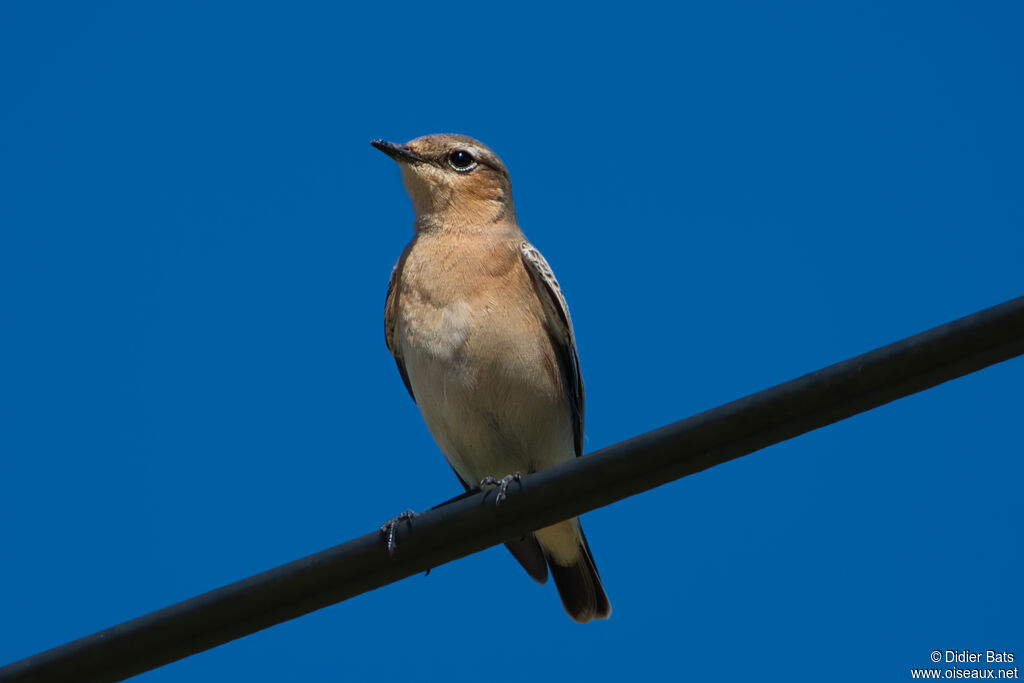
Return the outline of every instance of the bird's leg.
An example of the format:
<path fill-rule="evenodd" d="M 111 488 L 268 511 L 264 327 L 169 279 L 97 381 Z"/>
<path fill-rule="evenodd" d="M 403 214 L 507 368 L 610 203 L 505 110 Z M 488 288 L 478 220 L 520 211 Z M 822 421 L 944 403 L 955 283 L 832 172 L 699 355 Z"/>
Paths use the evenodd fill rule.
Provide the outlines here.
<path fill-rule="evenodd" d="M 399 524 L 403 522 L 409 522 L 417 515 L 411 510 L 407 510 L 396 517 L 387 521 L 380 527 L 380 531 L 385 537 L 389 554 L 394 557 L 396 548 L 395 535 Z"/>
<path fill-rule="evenodd" d="M 479 486 L 481 490 L 486 486 L 498 486 L 498 494 L 496 500 L 496 505 L 500 505 L 507 497 L 507 491 L 512 482 L 521 483 L 522 479 L 522 475 L 519 471 L 505 476 L 499 480 L 492 476 L 488 476 L 481 480 Z"/>

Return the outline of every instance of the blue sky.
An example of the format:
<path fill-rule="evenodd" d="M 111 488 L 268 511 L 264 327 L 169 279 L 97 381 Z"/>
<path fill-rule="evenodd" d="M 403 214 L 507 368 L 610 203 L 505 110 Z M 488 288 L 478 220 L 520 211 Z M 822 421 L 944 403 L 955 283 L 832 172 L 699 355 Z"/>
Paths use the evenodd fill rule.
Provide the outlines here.
<path fill-rule="evenodd" d="M 400 510 L 425 508 L 460 492 L 383 346 L 383 301 L 390 268 L 410 236 L 412 213 L 394 164 L 367 143 L 437 132 L 467 133 L 491 145 L 511 169 L 521 225 L 554 267 L 571 306 L 587 390 L 588 452 L 1024 293 L 1024 58 L 1016 3 L 695 3 L 690 6 L 424 5 L 97 2 L 5 3 L 0 13 L 0 453 L 0 663 L 18 659 L 368 532 Z M 578 626 L 564 615 L 553 586 L 537 587 L 503 549 L 493 549 L 144 675 L 139 681 L 477 680 L 666 678 L 670 680 L 902 680 L 935 649 L 1023 651 L 1021 399 L 1024 361 L 1017 359 L 587 515 L 584 524 L 615 612 L 609 622 Z"/>

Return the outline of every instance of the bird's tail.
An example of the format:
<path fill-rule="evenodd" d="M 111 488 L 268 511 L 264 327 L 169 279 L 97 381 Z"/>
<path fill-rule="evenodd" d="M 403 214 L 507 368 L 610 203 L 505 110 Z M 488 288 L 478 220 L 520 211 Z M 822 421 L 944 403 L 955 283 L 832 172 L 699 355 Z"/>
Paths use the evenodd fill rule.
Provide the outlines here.
<path fill-rule="evenodd" d="M 604 619 L 610 616 L 611 608 L 583 530 L 577 518 L 536 532 L 544 550 L 550 571 L 566 612 L 576 622 L 585 623 L 595 619 Z M 566 547 L 567 532 L 571 532 L 571 540 L 574 546 Z M 557 539 L 559 543 L 551 543 Z"/>

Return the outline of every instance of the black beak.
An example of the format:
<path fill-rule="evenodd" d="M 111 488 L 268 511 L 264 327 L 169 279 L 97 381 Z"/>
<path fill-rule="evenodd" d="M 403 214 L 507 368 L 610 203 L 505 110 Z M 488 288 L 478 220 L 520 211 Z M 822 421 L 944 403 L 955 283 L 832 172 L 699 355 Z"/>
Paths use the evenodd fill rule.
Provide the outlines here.
<path fill-rule="evenodd" d="M 374 140 L 370 143 L 378 149 L 400 163 L 424 163 L 426 160 L 409 150 L 407 146 L 394 143 L 382 140 Z"/>

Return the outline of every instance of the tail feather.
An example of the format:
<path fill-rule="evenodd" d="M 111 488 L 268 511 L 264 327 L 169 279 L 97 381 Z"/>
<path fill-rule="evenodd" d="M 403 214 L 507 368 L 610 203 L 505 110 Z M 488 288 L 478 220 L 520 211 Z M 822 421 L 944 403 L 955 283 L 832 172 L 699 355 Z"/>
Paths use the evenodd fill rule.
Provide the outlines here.
<path fill-rule="evenodd" d="M 559 564 L 549 555 L 547 559 L 552 577 L 566 611 L 573 620 L 580 623 L 585 623 L 595 619 L 604 619 L 610 617 L 611 609 L 609 601 L 605 592 L 588 544 L 580 528 L 580 550 L 576 561 L 566 566 Z"/>

